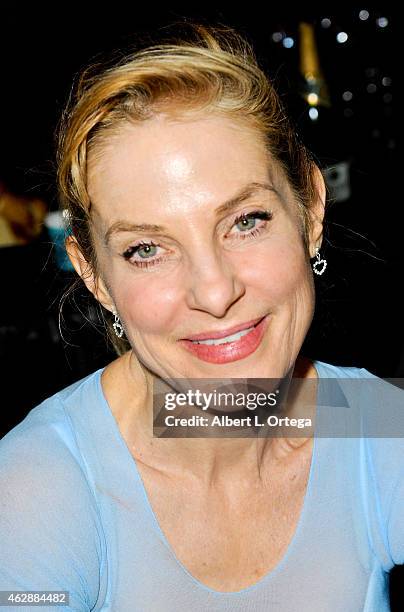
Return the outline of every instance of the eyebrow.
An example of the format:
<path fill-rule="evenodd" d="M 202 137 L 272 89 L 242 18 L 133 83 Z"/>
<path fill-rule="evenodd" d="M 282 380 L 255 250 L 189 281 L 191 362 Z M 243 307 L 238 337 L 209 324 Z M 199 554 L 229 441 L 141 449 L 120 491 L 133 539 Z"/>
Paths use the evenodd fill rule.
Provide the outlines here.
<path fill-rule="evenodd" d="M 230 212 L 246 200 L 250 198 L 258 192 L 263 190 L 278 194 L 278 192 L 271 183 L 252 182 L 244 187 L 233 197 L 219 206 L 215 211 L 217 216 Z M 143 233 L 160 233 L 166 231 L 166 227 L 157 224 L 141 223 L 140 224 L 128 222 L 122 220 L 118 220 L 112 224 L 105 234 L 104 241 L 107 246 L 112 237 L 118 233 L 124 232 Z"/>

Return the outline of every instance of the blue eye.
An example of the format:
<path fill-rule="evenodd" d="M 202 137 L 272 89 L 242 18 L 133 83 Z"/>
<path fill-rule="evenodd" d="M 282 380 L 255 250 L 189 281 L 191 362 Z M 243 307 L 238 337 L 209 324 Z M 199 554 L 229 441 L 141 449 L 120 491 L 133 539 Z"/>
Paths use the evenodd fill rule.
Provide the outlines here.
<path fill-rule="evenodd" d="M 254 229 L 256 226 L 257 219 L 267 221 L 272 219 L 272 211 L 264 211 L 256 211 L 238 216 L 234 221 L 234 224 L 243 232 Z"/>
<path fill-rule="evenodd" d="M 271 210 L 258 210 L 248 213 L 244 213 L 238 216 L 233 222 L 232 228 L 236 227 L 237 231 L 229 231 L 225 236 L 233 242 L 240 242 L 246 239 L 254 239 L 265 231 L 267 224 L 264 222 L 272 220 L 273 214 Z M 153 241 L 147 242 L 142 241 L 137 244 L 128 248 L 121 254 L 124 259 L 137 268 L 144 269 L 156 266 L 156 268 L 166 261 L 170 261 L 170 252 L 166 249 L 162 248 L 160 244 L 155 244 Z M 262 221 L 258 226 L 257 220 Z"/>
<path fill-rule="evenodd" d="M 156 254 L 157 248 L 157 246 L 153 244 L 145 244 L 144 246 L 140 246 L 137 251 L 138 255 L 142 258 L 145 258 L 152 257 Z"/>
<path fill-rule="evenodd" d="M 243 231 L 249 230 L 254 228 L 256 224 L 256 218 L 252 216 L 247 215 L 243 215 L 237 222 L 236 225 Z"/>
<path fill-rule="evenodd" d="M 153 258 L 157 254 L 158 245 L 154 244 L 153 242 L 147 243 L 142 242 L 134 246 L 130 247 L 123 253 L 123 257 L 128 260 L 136 253 L 140 258 L 145 260 Z"/>

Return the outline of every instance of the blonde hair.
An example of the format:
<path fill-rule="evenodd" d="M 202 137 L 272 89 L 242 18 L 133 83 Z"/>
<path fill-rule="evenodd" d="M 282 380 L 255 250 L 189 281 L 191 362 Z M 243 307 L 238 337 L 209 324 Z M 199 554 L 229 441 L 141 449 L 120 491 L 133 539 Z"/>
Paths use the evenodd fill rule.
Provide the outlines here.
<path fill-rule="evenodd" d="M 126 122 L 147 120 L 163 110 L 182 116 L 189 112 L 203 111 L 222 114 L 237 121 L 244 121 L 262 136 L 270 154 L 281 166 L 292 189 L 301 214 L 303 239 L 307 252 L 310 221 L 308 211 L 315 194 L 313 175 L 314 163 L 286 116 L 278 95 L 269 79 L 258 65 L 254 52 L 248 41 L 232 28 L 225 26 L 209 26 L 198 24 L 186 24 L 189 28 L 189 34 L 171 41 L 140 48 L 107 66 L 91 65 L 82 72 L 72 90 L 58 129 L 58 146 L 57 157 L 60 206 L 68 211 L 72 232 L 85 259 L 96 276 L 99 269 L 91 235 L 91 203 L 87 190 L 87 162 L 90 154 Z M 125 338 L 117 339 L 110 320 L 107 324 L 108 336 L 117 354 L 123 354 L 131 347 Z"/>

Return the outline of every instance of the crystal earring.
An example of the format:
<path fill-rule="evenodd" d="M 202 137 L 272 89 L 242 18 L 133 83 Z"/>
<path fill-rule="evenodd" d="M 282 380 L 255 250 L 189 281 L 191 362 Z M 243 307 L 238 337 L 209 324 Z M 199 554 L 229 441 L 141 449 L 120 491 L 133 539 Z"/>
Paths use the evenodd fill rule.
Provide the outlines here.
<path fill-rule="evenodd" d="M 114 330 L 117 337 L 121 338 L 123 336 L 124 330 L 119 317 L 116 310 L 113 310 L 113 314 L 115 318 L 113 325 Z"/>
<path fill-rule="evenodd" d="M 318 275 L 322 275 L 327 267 L 327 263 L 326 259 L 322 259 L 319 253 L 319 249 L 317 246 L 315 254 L 316 260 L 313 264 L 312 266 L 314 273 Z"/>

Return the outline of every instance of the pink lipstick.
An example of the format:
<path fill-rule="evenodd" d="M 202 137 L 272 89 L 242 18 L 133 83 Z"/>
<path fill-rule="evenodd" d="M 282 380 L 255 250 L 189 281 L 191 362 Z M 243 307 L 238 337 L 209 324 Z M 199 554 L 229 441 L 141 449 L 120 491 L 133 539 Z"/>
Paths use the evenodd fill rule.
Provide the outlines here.
<path fill-rule="evenodd" d="M 265 317 L 246 322 L 225 330 L 214 332 L 204 332 L 199 334 L 193 335 L 179 341 L 184 348 L 201 360 L 212 363 L 228 363 L 242 359 L 253 353 L 257 349 L 261 342 L 267 326 L 268 318 L 266 315 Z"/>

